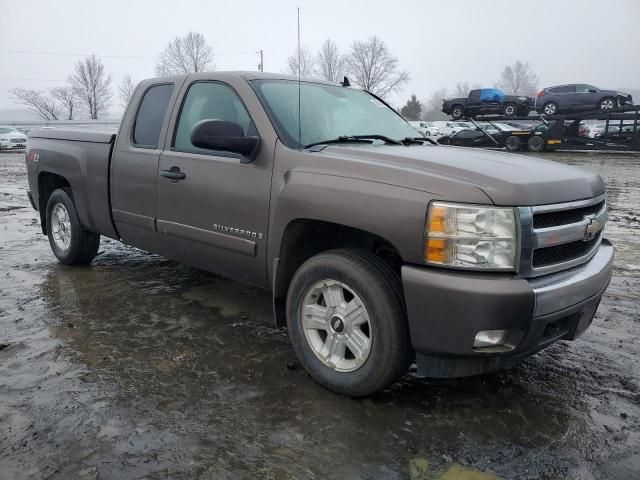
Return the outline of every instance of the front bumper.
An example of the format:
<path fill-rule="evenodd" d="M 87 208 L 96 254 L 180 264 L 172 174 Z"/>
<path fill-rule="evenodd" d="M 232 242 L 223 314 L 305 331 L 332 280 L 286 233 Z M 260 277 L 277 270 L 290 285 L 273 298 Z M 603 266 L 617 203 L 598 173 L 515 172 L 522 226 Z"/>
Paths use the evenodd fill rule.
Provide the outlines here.
<path fill-rule="evenodd" d="M 419 373 L 438 378 L 468 376 L 495 370 L 511 365 L 561 339 L 574 340 L 590 325 L 602 296 L 611 278 L 614 250 L 608 240 L 603 240 L 598 252 L 589 262 L 565 271 L 531 279 L 525 279 L 509 274 L 466 273 L 458 271 L 409 266 L 402 266 L 402 276 L 412 344 L 416 352 Z M 482 330 L 509 330 L 504 345 L 474 349 L 473 344 L 477 333 Z"/>
<path fill-rule="evenodd" d="M 24 143 L 3 142 L 5 141 L 0 142 L 0 149 L 5 150 L 22 150 L 26 148 L 26 139 Z"/>

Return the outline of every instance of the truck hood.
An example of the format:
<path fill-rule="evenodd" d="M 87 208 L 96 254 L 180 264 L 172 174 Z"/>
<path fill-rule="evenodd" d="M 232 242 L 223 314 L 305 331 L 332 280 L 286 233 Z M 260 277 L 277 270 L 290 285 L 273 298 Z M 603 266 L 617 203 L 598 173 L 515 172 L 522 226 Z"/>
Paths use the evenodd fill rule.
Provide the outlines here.
<path fill-rule="evenodd" d="M 514 206 L 524 206 L 566 202 L 598 196 L 605 192 L 604 182 L 599 175 L 584 170 L 548 160 L 503 152 L 447 146 L 425 146 L 362 145 L 330 145 L 318 153 L 325 158 L 313 164 L 320 170 L 335 170 L 325 172 L 411 188 L 432 193 L 454 201 L 450 196 L 452 183 L 465 184 L 472 188 L 477 187 L 487 195 L 495 205 Z"/>

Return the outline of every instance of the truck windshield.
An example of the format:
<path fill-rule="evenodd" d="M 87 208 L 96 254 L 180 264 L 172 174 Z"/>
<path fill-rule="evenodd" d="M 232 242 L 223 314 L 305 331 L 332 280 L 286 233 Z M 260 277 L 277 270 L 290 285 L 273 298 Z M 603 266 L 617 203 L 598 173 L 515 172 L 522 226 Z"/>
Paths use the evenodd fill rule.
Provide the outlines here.
<path fill-rule="evenodd" d="M 282 141 L 290 148 L 297 148 L 301 145 L 308 145 L 344 137 L 371 136 L 383 136 L 397 141 L 410 137 L 417 137 L 416 130 L 385 104 L 366 92 L 354 89 L 318 83 L 300 82 L 300 118 L 298 111 L 298 82 L 291 80 L 256 80 L 251 82 L 268 113 Z"/>

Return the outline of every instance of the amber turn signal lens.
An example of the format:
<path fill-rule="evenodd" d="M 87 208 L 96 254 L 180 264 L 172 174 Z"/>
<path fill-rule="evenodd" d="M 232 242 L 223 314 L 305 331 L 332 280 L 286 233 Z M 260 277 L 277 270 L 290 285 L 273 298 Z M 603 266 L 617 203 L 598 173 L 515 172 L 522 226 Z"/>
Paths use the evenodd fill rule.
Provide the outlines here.
<path fill-rule="evenodd" d="M 445 240 L 439 239 L 427 239 L 427 261 L 435 263 L 444 263 L 445 255 Z"/>
<path fill-rule="evenodd" d="M 444 233 L 445 231 L 445 219 L 446 209 L 443 207 L 433 207 L 430 212 L 428 231 L 431 233 L 439 232 Z"/>

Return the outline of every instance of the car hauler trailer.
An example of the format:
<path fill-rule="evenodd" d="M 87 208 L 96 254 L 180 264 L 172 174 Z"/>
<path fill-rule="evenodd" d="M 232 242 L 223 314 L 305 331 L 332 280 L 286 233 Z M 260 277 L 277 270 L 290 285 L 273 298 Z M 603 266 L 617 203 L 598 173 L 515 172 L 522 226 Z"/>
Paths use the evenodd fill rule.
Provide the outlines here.
<path fill-rule="evenodd" d="M 473 124 L 491 139 L 496 148 L 504 147 L 511 151 L 526 149 L 530 151 L 539 152 L 547 150 L 620 151 L 640 151 L 640 105 L 634 105 L 609 113 L 598 111 L 593 111 L 563 115 L 535 115 L 523 117 L 514 117 L 496 116 L 472 119 L 465 119 Z M 527 122 L 531 124 L 531 128 L 515 131 L 501 141 L 485 130 L 480 129 L 476 121 L 494 122 L 507 121 Z M 580 128 L 583 121 L 600 121 L 604 125 L 602 133 L 595 137 L 581 135 Z"/>

